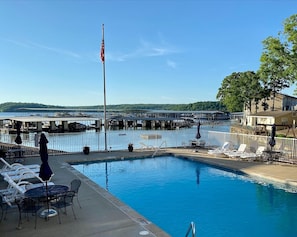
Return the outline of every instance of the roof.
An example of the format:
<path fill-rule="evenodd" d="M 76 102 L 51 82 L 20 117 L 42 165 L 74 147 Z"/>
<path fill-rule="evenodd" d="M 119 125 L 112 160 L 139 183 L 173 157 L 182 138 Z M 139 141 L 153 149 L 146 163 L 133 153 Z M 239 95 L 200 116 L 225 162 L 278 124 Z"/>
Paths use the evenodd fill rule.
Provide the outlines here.
<path fill-rule="evenodd" d="M 33 116 L 26 116 L 22 117 L 17 117 L 5 118 L 1 118 L 0 120 L 9 120 L 13 121 L 30 122 L 42 122 L 59 121 L 92 121 L 97 120 L 100 118 L 90 117 L 51 117 Z"/>
<path fill-rule="evenodd" d="M 293 113 L 291 112 L 296 112 L 294 111 L 262 111 L 264 112 L 260 112 L 253 114 L 252 114 L 248 116 L 255 117 L 278 117 L 288 115 Z"/>

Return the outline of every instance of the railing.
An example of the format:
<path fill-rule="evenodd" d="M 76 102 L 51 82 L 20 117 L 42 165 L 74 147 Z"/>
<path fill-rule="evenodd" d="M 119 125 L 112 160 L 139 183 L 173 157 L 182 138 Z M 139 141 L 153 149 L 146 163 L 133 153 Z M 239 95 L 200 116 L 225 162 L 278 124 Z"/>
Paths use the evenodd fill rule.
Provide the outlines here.
<path fill-rule="evenodd" d="M 193 237 L 197 236 L 196 235 L 195 225 L 194 222 L 191 222 L 188 229 L 186 234 L 185 237 L 189 237 L 188 236 L 191 232 L 192 236 Z"/>
<path fill-rule="evenodd" d="M 184 129 L 168 131 L 157 131 L 162 135 L 162 139 L 151 139 L 145 140 L 140 137 L 140 134 L 144 131 L 130 130 L 125 130 L 123 134 L 121 131 L 108 131 L 107 142 L 109 151 L 118 150 L 127 150 L 129 142 L 134 144 L 134 149 L 142 149 L 142 144 L 146 143 L 148 148 L 159 147 L 154 152 L 153 156 L 155 156 L 161 148 L 172 147 L 191 147 L 191 142 L 196 133 L 196 128 L 193 129 Z M 102 132 L 89 131 L 85 132 L 77 133 L 46 134 L 49 141 L 48 148 L 51 153 L 72 152 L 82 152 L 84 146 L 89 146 L 91 151 L 104 151 L 104 135 Z M 236 149 L 241 143 L 245 143 L 250 150 L 252 152 L 256 151 L 258 146 L 266 146 L 268 151 L 270 147 L 268 143 L 270 137 L 266 136 L 223 132 L 202 130 L 201 135 L 202 139 L 206 142 L 206 147 L 220 147 L 226 141 L 231 142 Z M 293 138 L 285 138 L 275 137 L 276 144 L 273 148 L 273 151 L 280 152 L 281 156 L 281 161 L 291 163 L 297 163 L 297 139 Z M 22 138 L 21 148 L 26 150 L 24 156 L 38 155 L 39 148 L 38 144 L 35 144 L 34 133 L 21 134 Z M 4 134 L 0 133 L 0 142 L 5 143 L 0 149 L 5 147 L 5 150 L 12 149 L 16 146 L 15 141 L 16 134 Z"/>
<path fill-rule="evenodd" d="M 270 137 L 268 136 L 254 135 L 234 133 L 217 132 L 213 131 L 208 131 L 208 141 L 212 141 L 211 144 L 217 146 L 221 146 L 225 140 L 232 143 L 235 149 L 242 143 L 247 144 L 248 149 L 252 152 L 255 152 L 259 146 L 263 146 L 267 148 L 267 151 L 271 149 L 269 142 Z M 297 139 L 293 138 L 289 138 L 275 137 L 275 141 L 276 143 L 272 150 L 281 153 L 280 161 L 290 163 L 297 163 Z"/>
<path fill-rule="evenodd" d="M 161 148 L 164 143 L 166 146 L 165 145 L 165 149 L 167 146 L 166 140 L 165 142 L 164 140 L 160 145 L 154 152 L 152 156 L 152 159 L 154 157 Z"/>

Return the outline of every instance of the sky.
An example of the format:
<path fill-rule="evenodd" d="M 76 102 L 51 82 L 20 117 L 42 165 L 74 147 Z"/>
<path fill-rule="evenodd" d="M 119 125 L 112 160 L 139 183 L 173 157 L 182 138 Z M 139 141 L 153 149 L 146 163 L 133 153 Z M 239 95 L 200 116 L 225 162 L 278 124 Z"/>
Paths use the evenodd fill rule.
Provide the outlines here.
<path fill-rule="evenodd" d="M 293 0 L 51 0 L 0 0 L 0 103 L 10 102 L 39 103 L 49 105 L 74 106 L 104 105 L 104 77 L 105 79 L 106 105 L 127 104 L 186 104 L 201 101 L 216 101 L 216 95 L 224 78 L 234 72 L 257 71 L 260 65 L 260 57 L 263 51 L 262 41 L 270 36 L 276 36 L 283 28 L 284 20 L 297 12 L 297 1 Z M 103 34 L 101 29 L 104 23 L 105 65 L 101 62 L 100 51 Z M 282 92 L 292 96 L 294 87 Z"/>

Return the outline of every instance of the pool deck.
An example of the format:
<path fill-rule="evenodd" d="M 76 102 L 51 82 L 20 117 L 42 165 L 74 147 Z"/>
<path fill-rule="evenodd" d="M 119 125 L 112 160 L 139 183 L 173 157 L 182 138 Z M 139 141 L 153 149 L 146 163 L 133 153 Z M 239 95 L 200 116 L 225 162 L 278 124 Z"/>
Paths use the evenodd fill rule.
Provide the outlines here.
<path fill-rule="evenodd" d="M 12 209 L 8 211 L 7 218 L 0 223 L 0 233 L 1 237 L 21 237 L 25 236 L 36 237 L 68 236 L 83 237 L 91 237 L 95 236 L 106 237 L 126 237 L 147 236 L 168 237 L 169 235 L 163 231 L 157 226 L 147 219 L 94 183 L 71 167 L 68 162 L 83 162 L 110 159 L 123 159 L 137 157 L 151 157 L 154 151 L 137 150 L 133 152 L 123 151 L 101 152 L 97 153 L 93 152 L 88 155 L 80 153 L 55 156 L 50 156 L 49 161 L 51 167 L 55 174 L 51 181 L 57 184 L 69 185 L 74 178 L 78 178 L 82 180 L 82 185 L 79 191 L 79 198 L 82 209 L 78 206 L 76 200 L 74 200 L 75 208 L 77 219 L 75 220 L 70 209 L 66 215 L 61 213 L 61 224 L 58 223 L 58 217 L 53 217 L 46 221 L 38 217 L 36 231 L 34 228 L 34 218 L 30 216 L 30 222 L 24 218 L 22 228 L 20 230 L 16 228 L 18 220 L 18 211 Z M 206 150 L 201 149 L 197 152 L 190 148 L 182 148 L 178 149 L 168 149 L 160 151 L 157 155 L 164 154 L 169 154 L 187 157 L 210 164 L 244 172 L 252 176 L 286 184 L 297 186 L 297 165 L 286 164 L 282 163 L 271 163 L 242 161 L 221 157 L 216 157 L 208 155 Z M 25 159 L 24 164 L 29 164 L 40 163 L 40 157 L 31 157 Z M 0 180 L 0 187 L 5 188 L 5 182 Z M 185 226 L 185 233 L 186 233 L 188 226 Z"/>

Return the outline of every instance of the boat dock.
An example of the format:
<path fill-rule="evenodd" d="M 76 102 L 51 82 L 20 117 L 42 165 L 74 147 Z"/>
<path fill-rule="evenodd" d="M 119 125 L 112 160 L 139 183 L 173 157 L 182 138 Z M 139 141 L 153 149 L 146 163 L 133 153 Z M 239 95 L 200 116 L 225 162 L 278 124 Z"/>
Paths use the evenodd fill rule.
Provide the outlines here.
<path fill-rule="evenodd" d="M 49 132 L 74 132 L 86 130 L 92 124 L 93 128 L 97 129 L 101 129 L 101 119 L 96 118 L 92 117 L 75 117 L 77 116 L 69 117 L 44 116 L 26 116 L 22 117 L 0 118 L 0 128 L 2 133 L 7 133 L 11 134 L 16 133 L 16 122 L 22 122 L 21 129 L 21 133 L 36 132 L 40 132 L 44 131 Z"/>
<path fill-rule="evenodd" d="M 140 128 L 149 129 L 176 129 L 194 126 L 198 121 L 205 122 L 224 120 L 230 119 L 229 114 L 218 111 L 153 111 L 147 112 L 144 112 L 127 114 L 129 113 L 108 113 L 106 120 L 107 128 L 112 129 Z M 104 119 L 98 115 L 98 117 L 91 115 L 73 115 L 66 113 L 68 114 L 60 114 L 52 116 L 42 116 L 38 115 L 14 117 L 0 118 L 0 133 L 12 134 L 16 133 L 16 123 L 21 121 L 21 133 L 37 132 L 41 132 L 43 131 L 51 133 L 76 132 L 84 131 L 88 129 L 93 129 L 100 130 L 104 124 Z"/>
<path fill-rule="evenodd" d="M 79 132 L 84 131 L 88 129 L 93 129 L 100 130 L 104 125 L 104 121 L 102 118 L 94 117 L 79 117 L 75 116 L 71 117 L 42 116 L 27 116 L 23 117 L 0 118 L 0 129 L 1 133 L 8 134 L 16 134 L 16 126 L 17 122 L 21 122 L 21 133 L 38 132 L 60 133 L 67 132 Z M 190 123 L 182 119 L 170 118 L 156 118 L 144 117 L 122 116 L 110 116 L 107 120 L 107 127 L 110 129 L 139 128 L 152 129 L 175 129 L 183 127 L 189 127 L 192 125 Z"/>

